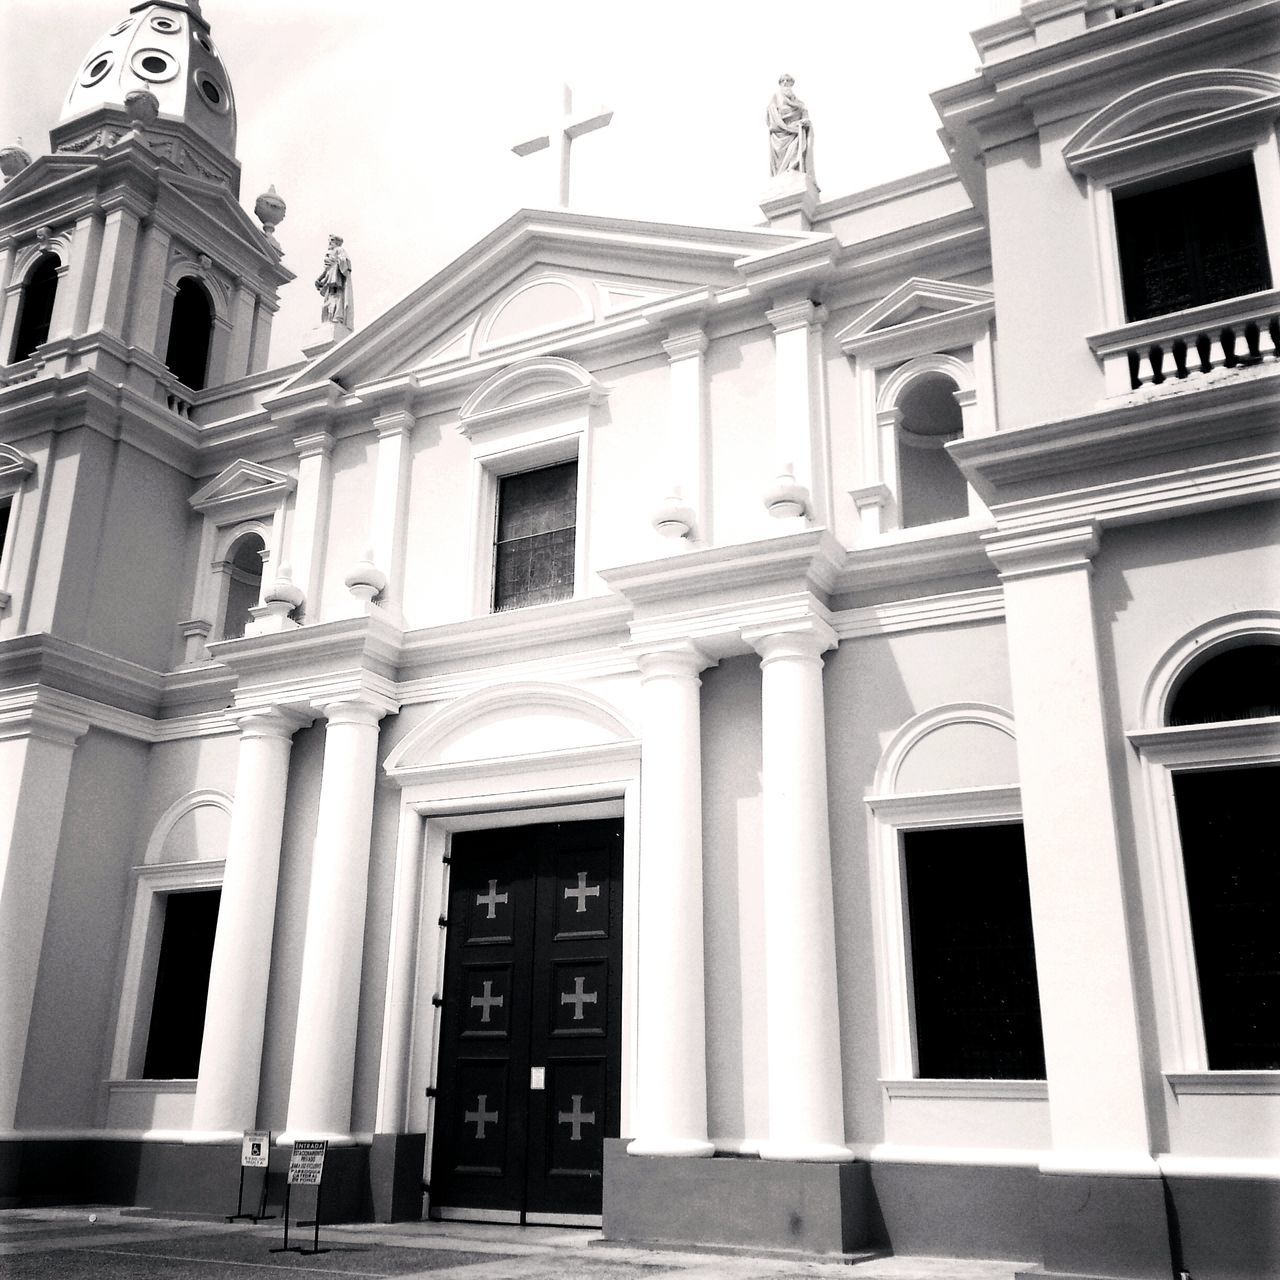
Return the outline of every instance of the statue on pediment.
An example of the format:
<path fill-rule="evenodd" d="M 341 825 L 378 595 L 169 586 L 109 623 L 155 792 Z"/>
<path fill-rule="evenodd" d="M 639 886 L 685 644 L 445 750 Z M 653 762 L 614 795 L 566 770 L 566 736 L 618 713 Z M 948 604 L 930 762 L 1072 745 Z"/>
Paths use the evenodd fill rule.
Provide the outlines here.
<path fill-rule="evenodd" d="M 338 235 L 330 235 L 321 273 L 314 285 L 322 297 L 322 321 L 342 325 L 349 329 L 354 327 L 353 293 L 351 279 L 351 261 L 343 246 L 343 238 Z"/>
<path fill-rule="evenodd" d="M 812 125 L 805 105 L 795 94 L 793 77 L 785 73 L 779 77 L 778 88 L 769 102 L 767 111 L 770 151 L 770 176 L 795 172 L 812 175 Z"/>

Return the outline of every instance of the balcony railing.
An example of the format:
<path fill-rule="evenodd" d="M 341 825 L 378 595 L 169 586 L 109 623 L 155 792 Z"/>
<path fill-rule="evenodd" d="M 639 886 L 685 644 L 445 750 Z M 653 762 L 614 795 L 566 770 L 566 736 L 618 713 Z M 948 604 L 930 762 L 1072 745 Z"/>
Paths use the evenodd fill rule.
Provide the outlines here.
<path fill-rule="evenodd" d="M 1108 396 L 1124 395 L 1143 388 L 1174 384 L 1190 384 L 1220 370 L 1275 364 L 1280 356 L 1280 290 L 1267 290 L 1125 325 L 1117 329 L 1086 339 L 1103 366 Z"/>

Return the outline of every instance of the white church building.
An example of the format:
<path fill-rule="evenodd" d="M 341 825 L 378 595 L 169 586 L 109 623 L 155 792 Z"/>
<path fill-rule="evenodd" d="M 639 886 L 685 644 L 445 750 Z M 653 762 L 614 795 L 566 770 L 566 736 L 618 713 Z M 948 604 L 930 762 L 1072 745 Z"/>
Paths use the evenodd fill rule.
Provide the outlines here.
<path fill-rule="evenodd" d="M 981 70 L 934 95 L 950 163 L 867 191 L 821 198 L 802 161 L 773 178 L 760 225 L 736 230 L 523 210 L 354 333 L 337 310 L 298 364 L 267 367 L 283 266 L 273 197 L 241 208 L 232 86 L 197 0 L 121 1 L 120 24 L 89 47 L 43 156 L 0 150 L 0 1039 L 0 1205 L 97 1201 L 230 1213 L 244 1131 L 272 1131 L 271 1203 L 297 1138 L 325 1138 L 329 1215 L 602 1225 L 607 1239 L 1015 1259 L 1029 1275 L 1137 1280 L 1262 1280 L 1280 1273 L 1280 181 L 1280 4 L 1273 0 L 1036 0 L 975 34 Z"/>

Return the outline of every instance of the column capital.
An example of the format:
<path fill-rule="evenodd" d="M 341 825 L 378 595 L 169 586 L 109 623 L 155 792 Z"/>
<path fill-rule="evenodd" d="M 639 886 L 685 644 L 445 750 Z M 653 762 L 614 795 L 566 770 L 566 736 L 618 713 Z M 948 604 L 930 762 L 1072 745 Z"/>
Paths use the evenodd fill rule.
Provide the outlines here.
<path fill-rule="evenodd" d="M 634 653 L 636 664 L 640 671 L 643 682 L 665 678 L 683 678 L 696 680 L 701 671 L 717 664 L 717 660 L 709 655 L 692 641 L 682 640 L 655 646 L 645 646 Z"/>
<path fill-rule="evenodd" d="M 373 426 L 380 440 L 387 437 L 406 436 L 412 432 L 418 422 L 413 412 L 406 408 L 399 408 L 374 417 Z"/>
<path fill-rule="evenodd" d="M 0 739 L 25 738 L 40 740 L 57 746 L 74 747 L 90 727 L 90 721 L 86 715 L 37 691 L 34 697 L 20 706 L 0 711 Z"/>
<path fill-rule="evenodd" d="M 838 637 L 832 626 L 821 617 L 811 615 L 786 622 L 776 622 L 743 629 L 741 633 L 742 639 L 761 655 L 763 665 L 778 659 L 797 658 L 820 660 L 822 654 L 838 646 Z"/>
<path fill-rule="evenodd" d="M 828 317 L 825 308 L 806 297 L 798 300 L 783 302 L 766 311 L 766 317 L 773 326 L 775 333 L 781 333 L 822 323 Z"/>
<path fill-rule="evenodd" d="M 329 433 L 325 431 L 317 431 L 295 437 L 292 443 L 300 459 L 316 456 L 327 457 L 331 454 L 336 439 Z"/>
<path fill-rule="evenodd" d="M 351 697 L 313 703 L 331 727 L 338 725 L 363 725 L 376 727 L 384 716 L 396 710 L 395 705 L 380 699 L 375 701 L 360 697 Z"/>
<path fill-rule="evenodd" d="M 672 330 L 661 344 L 664 351 L 672 361 L 680 360 L 702 355 L 707 349 L 709 341 L 704 330 L 698 326 L 686 329 Z"/>
<path fill-rule="evenodd" d="M 1096 521 L 1086 521 L 1076 525 L 1029 532 L 991 533 L 983 536 L 983 543 L 1002 580 L 1006 581 L 1064 571 L 1091 570 L 1092 560 L 1100 546 L 1100 529 Z"/>
<path fill-rule="evenodd" d="M 297 730 L 310 724 L 314 717 L 292 707 L 264 706 L 232 712 L 231 717 L 239 729 L 243 740 L 252 738 L 273 739 L 288 742 Z"/>

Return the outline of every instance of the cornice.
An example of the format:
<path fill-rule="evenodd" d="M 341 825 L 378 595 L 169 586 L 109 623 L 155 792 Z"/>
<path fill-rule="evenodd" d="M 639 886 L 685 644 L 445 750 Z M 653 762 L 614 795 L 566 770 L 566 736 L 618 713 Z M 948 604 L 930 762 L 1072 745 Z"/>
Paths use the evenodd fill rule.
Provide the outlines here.
<path fill-rule="evenodd" d="M 163 684 L 159 672 L 44 632 L 13 637 L 0 642 L 0 683 L 11 689 L 22 686 L 58 691 L 118 710 L 145 717 L 154 717 L 160 706 Z"/>
<path fill-rule="evenodd" d="M 835 611 L 831 621 L 840 640 L 865 638 L 911 631 L 950 627 L 977 622 L 1003 620 L 1005 613 L 1003 588 L 995 586 L 927 596 Z"/>
<path fill-rule="evenodd" d="M 1124 465 L 1124 474 L 1132 478 L 1135 463 L 1150 461 L 1160 464 L 1153 476 L 1169 475 L 1171 457 L 1181 451 L 1219 448 L 1231 441 L 1259 440 L 1258 457 L 1268 456 L 1280 443 L 1280 406 L 1276 377 L 1250 377 L 1245 374 L 1160 397 L 1118 404 L 1081 416 L 1006 430 L 949 444 L 947 450 L 991 509 L 1017 502 L 1041 505 L 1073 500 L 1086 490 L 1104 489 L 1108 468 Z M 1147 483 L 1142 478 L 1125 480 L 1129 486 Z M 1051 481 L 1054 490 L 1047 498 L 1042 496 Z"/>
<path fill-rule="evenodd" d="M 1089 522 L 1076 525 L 1021 533 L 992 533 L 984 539 L 987 551 L 1004 582 L 1027 577 L 1039 577 L 1049 573 L 1083 571 L 1089 572 L 1099 547 L 1100 533 L 1097 523 Z"/>

